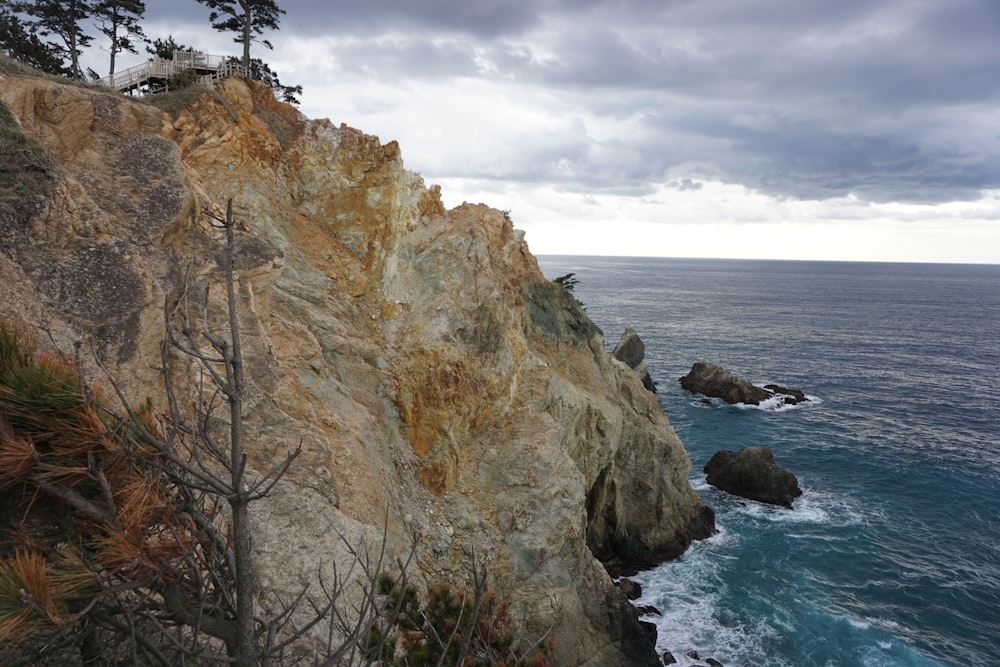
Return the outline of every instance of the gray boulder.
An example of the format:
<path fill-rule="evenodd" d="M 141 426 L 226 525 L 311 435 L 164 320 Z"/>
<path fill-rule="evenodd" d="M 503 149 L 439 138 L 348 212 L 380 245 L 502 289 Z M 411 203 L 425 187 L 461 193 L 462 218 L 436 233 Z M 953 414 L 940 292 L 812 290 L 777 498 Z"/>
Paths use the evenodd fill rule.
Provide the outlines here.
<path fill-rule="evenodd" d="M 632 368 L 643 384 L 650 391 L 656 394 L 656 387 L 650 376 L 644 357 L 645 345 L 635 331 L 629 326 L 625 331 L 612 353 L 615 358 Z"/>
<path fill-rule="evenodd" d="M 757 501 L 791 508 L 793 500 L 802 494 L 795 476 L 789 471 L 774 463 L 773 454 L 767 447 L 748 447 L 736 452 L 723 450 L 715 453 L 704 467 L 708 483 L 726 492 Z"/>

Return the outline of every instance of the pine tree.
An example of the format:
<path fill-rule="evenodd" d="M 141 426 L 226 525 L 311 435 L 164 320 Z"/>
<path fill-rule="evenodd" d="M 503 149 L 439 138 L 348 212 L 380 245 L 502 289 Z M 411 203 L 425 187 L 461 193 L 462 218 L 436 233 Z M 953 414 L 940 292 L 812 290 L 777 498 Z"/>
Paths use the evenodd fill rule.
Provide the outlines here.
<path fill-rule="evenodd" d="M 71 62 L 68 71 L 70 77 L 84 79 L 79 60 L 82 50 L 88 46 L 93 38 L 85 33 L 81 23 L 92 16 L 93 9 L 90 0 L 34 0 L 26 1 L 10 2 L 10 8 L 31 18 L 25 23 L 30 30 L 44 36 L 54 35 L 62 41 L 62 45 L 57 47 L 60 53 Z"/>
<path fill-rule="evenodd" d="M 99 31 L 110 39 L 110 57 L 109 78 L 115 74 L 116 56 L 119 52 L 125 51 L 137 54 L 136 41 L 148 41 L 139 23 L 145 12 L 146 8 L 143 0 L 99 0 L 93 7 L 93 15 L 99 26 Z"/>
<path fill-rule="evenodd" d="M 171 34 L 165 39 L 157 38 L 153 40 L 151 44 L 147 44 L 145 51 L 154 56 L 164 60 L 172 60 L 174 52 L 178 51 L 182 52 L 191 51 L 191 47 L 178 43 Z"/>
<path fill-rule="evenodd" d="M 241 64 L 244 72 L 249 72 L 251 62 L 250 53 L 250 45 L 252 41 L 258 41 L 269 49 L 273 48 L 269 41 L 257 38 L 266 30 L 277 30 L 281 15 L 287 13 L 273 0 L 204 0 L 196 0 L 211 9 L 210 18 L 213 29 L 222 32 L 234 32 L 238 34 L 234 41 L 243 45 L 243 51 Z"/>
<path fill-rule="evenodd" d="M 11 12 L 9 7 L 10 3 L 0 1 L 0 51 L 9 57 L 47 73 L 61 75 L 67 73 L 59 48 L 55 45 L 42 41 L 34 30 L 30 28 L 16 15 Z"/>
<path fill-rule="evenodd" d="M 251 79 L 260 81 L 270 87 L 275 93 L 280 100 L 286 103 L 296 105 L 300 103 L 298 96 L 302 94 L 302 85 L 286 86 L 281 83 L 277 72 L 271 69 L 269 65 L 258 58 L 251 58 L 248 74 Z M 238 59 L 232 58 L 231 62 Z"/>

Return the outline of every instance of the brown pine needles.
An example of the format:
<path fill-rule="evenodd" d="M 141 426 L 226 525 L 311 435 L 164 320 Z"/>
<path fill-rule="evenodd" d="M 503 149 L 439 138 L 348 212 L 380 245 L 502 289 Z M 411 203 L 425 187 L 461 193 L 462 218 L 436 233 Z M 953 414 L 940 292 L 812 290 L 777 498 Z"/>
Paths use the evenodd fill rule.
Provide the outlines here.
<path fill-rule="evenodd" d="M 181 578 L 178 573 L 164 577 L 164 569 L 191 567 L 184 557 L 197 547 L 190 520 L 179 520 L 180 528 L 163 526 L 175 517 L 165 474 L 148 448 L 136 447 L 127 429 L 96 402 L 95 393 L 85 390 L 75 365 L 60 356 L 39 352 L 37 342 L 22 325 L 0 324 L 0 491 L 6 511 L 0 548 L 0 642 L 25 641 L 41 629 L 54 628 L 77 617 L 110 591 L 137 589 L 157 580 Z M 143 417 L 153 425 L 151 409 Z"/>

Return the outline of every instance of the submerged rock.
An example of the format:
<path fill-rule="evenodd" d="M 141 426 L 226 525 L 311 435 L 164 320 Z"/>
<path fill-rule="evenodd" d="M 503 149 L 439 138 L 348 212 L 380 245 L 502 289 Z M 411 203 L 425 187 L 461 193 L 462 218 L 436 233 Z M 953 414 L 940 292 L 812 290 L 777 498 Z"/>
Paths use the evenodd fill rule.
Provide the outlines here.
<path fill-rule="evenodd" d="M 720 399 L 730 404 L 757 405 L 778 395 L 786 405 L 792 405 L 809 400 L 802 391 L 795 389 L 788 389 L 775 384 L 759 387 L 726 371 L 719 366 L 705 362 L 696 362 L 689 373 L 680 379 L 681 387 L 690 392 Z"/>
<path fill-rule="evenodd" d="M 715 487 L 738 496 L 762 502 L 791 508 L 793 500 L 802 494 L 795 476 L 789 471 L 774 463 L 773 454 L 770 449 L 763 447 L 749 447 L 736 452 L 722 450 L 713 455 L 703 469 L 707 476 L 707 482 Z"/>
<path fill-rule="evenodd" d="M 792 405 L 807 401 L 809 400 L 801 390 L 787 388 L 774 384 L 767 384 L 764 388 L 776 395 L 781 395 L 784 403 Z"/>

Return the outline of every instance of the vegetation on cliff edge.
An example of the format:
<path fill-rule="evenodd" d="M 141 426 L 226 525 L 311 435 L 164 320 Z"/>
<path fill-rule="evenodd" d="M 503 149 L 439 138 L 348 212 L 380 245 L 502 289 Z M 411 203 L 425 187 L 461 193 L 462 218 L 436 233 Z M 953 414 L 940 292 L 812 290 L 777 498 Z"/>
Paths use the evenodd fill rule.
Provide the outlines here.
<path fill-rule="evenodd" d="M 6 106 L 0 101 L 0 249 L 3 242 L 3 220 L 21 220 L 28 215 L 50 194 L 53 182 L 50 172 L 53 166 L 52 160 L 48 153 L 32 139 L 22 133 L 17 122 Z"/>

